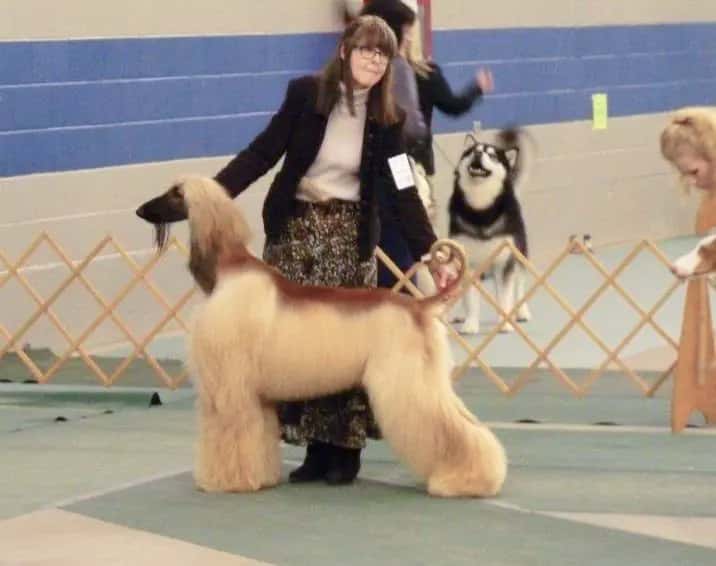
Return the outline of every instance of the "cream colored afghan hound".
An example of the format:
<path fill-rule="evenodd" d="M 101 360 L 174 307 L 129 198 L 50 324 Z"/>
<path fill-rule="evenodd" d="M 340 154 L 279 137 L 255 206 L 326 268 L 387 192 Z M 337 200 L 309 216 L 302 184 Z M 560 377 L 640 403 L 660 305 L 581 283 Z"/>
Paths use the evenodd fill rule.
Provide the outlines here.
<path fill-rule="evenodd" d="M 140 207 L 136 213 L 156 226 L 159 245 L 166 239 L 166 223 L 189 218 L 191 246 L 190 270 L 208 297 L 196 313 L 189 339 L 191 367 L 197 378 L 199 427 L 195 481 L 202 490 L 248 492 L 276 485 L 280 479 L 280 437 L 275 402 L 316 398 L 361 386 L 366 390 L 381 431 L 400 459 L 427 483 L 427 491 L 434 496 L 493 496 L 499 492 L 506 475 L 506 455 L 500 442 L 487 427 L 478 421 L 454 392 L 449 372 L 446 329 L 436 316 L 444 312 L 462 282 L 457 280 L 448 291 L 420 301 L 384 290 L 313 287 L 294 284 L 255 257 L 247 249 L 249 231 L 246 222 L 224 189 L 210 178 L 188 178 Z"/>

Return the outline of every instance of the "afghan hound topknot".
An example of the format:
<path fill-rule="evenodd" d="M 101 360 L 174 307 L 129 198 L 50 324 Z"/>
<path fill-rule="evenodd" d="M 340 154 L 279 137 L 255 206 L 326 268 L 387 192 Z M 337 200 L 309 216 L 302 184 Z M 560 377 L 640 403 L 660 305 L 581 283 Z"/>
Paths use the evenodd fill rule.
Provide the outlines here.
<path fill-rule="evenodd" d="M 447 308 L 455 288 L 420 301 L 382 289 L 350 289 L 301 286 L 291 282 L 250 254 L 246 247 L 249 233 L 244 219 L 222 187 L 209 178 L 189 178 L 177 184 L 166 193 L 142 205 L 136 213 L 158 226 L 189 217 L 191 246 L 190 270 L 209 297 L 197 312 L 189 339 L 190 361 L 198 382 L 199 435 L 195 479 L 200 488 L 210 491 L 251 491 L 277 484 L 280 478 L 279 428 L 274 403 L 319 397 L 361 386 L 365 388 L 382 433 L 400 458 L 419 476 L 426 480 L 428 493 L 439 496 L 491 496 L 498 493 L 506 477 L 506 456 L 498 439 L 473 416 L 454 392 L 449 371 L 449 349 L 445 329 L 437 317 Z"/>

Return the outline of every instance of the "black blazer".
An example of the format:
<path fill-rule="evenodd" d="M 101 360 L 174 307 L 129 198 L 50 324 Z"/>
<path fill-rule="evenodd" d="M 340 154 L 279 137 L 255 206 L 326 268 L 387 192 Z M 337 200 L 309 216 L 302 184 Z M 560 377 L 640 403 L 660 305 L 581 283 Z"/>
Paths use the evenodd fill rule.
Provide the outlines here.
<path fill-rule="evenodd" d="M 217 174 L 216 179 L 234 198 L 275 165 L 285 153 L 285 158 L 281 169 L 273 181 L 264 202 L 263 217 L 267 241 L 275 241 L 283 231 L 289 218 L 297 212 L 295 196 L 299 182 L 316 158 L 325 134 L 327 117 L 317 111 L 318 80 L 317 76 L 306 76 L 290 81 L 283 104 L 263 132 Z M 401 229 L 415 257 L 425 254 L 436 238 L 415 187 L 397 190 L 388 165 L 388 158 L 404 152 L 400 123 L 390 126 L 382 126 L 368 115 L 364 133 L 360 171 L 360 193 L 359 254 L 362 260 L 370 258 L 380 238 L 379 202 L 388 203 L 399 217 Z"/>

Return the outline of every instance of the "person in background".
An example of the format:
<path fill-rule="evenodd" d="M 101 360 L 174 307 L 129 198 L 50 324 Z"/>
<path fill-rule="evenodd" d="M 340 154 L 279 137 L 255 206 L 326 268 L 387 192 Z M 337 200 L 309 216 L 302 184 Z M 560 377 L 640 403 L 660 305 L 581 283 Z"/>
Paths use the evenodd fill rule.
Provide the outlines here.
<path fill-rule="evenodd" d="M 416 75 L 407 59 L 407 51 L 409 43 L 408 36 L 414 28 L 417 20 L 417 14 L 401 0 L 372 0 L 363 7 L 360 14 L 378 16 L 389 25 L 398 40 L 398 52 L 393 60 L 394 76 L 394 93 L 396 102 L 406 113 L 403 135 L 407 147 L 416 147 L 426 143 L 428 131 L 419 103 Z M 402 271 L 406 271 L 415 262 L 415 258 L 406 245 L 401 233 L 400 219 L 390 205 L 386 202 L 382 209 L 380 247 Z M 395 276 L 381 261 L 378 266 L 378 278 L 377 283 L 379 287 L 392 287 L 396 280 Z"/>
<path fill-rule="evenodd" d="M 407 36 L 406 57 L 416 75 L 418 91 L 419 104 L 427 129 L 426 143 L 416 144 L 407 149 L 418 167 L 417 175 L 424 177 L 429 191 L 429 214 L 434 222 L 435 215 L 434 208 L 435 202 L 433 178 L 436 170 L 433 145 L 432 124 L 434 108 L 451 117 L 458 117 L 468 113 L 481 98 L 494 90 L 494 80 L 490 69 L 479 68 L 472 79 L 459 93 L 453 92 L 440 67 L 435 61 L 426 61 L 423 54 L 420 30 L 415 26 Z"/>
<path fill-rule="evenodd" d="M 417 17 L 416 13 L 401 0 L 371 0 L 361 11 L 361 15 L 371 15 L 379 17 L 387 23 L 395 34 L 398 44 L 398 51 L 392 62 L 393 70 L 393 93 L 397 104 L 405 111 L 406 115 L 403 132 L 405 141 L 409 144 L 418 142 L 427 135 L 427 128 L 419 104 L 417 85 L 414 73 L 407 59 L 408 36 L 415 25 Z"/>
<path fill-rule="evenodd" d="M 409 116 L 416 111 L 421 115 L 413 121 L 420 124 L 419 135 L 405 135 L 416 185 L 433 225 L 436 217 L 433 179 L 435 167 L 431 128 L 434 107 L 451 116 L 459 116 L 469 112 L 475 103 L 486 93 L 492 92 L 494 85 L 492 73 L 486 69 L 479 69 L 470 84 L 459 94 L 453 93 L 438 64 L 433 62 L 426 62 L 423 57 L 419 22 L 417 18 L 417 3 L 413 0 L 371 0 L 360 13 L 377 15 L 386 21 L 399 39 L 400 56 L 395 58 L 402 72 L 400 80 L 407 85 L 403 91 L 412 93 L 412 84 L 416 87 L 417 100 L 414 95 L 396 96 L 396 102 L 405 106 Z M 402 236 L 394 213 L 384 220 L 380 247 L 404 273 L 419 259 L 412 254 Z M 378 264 L 378 286 L 391 288 L 398 280 L 386 266 Z"/>
<path fill-rule="evenodd" d="M 716 227 L 716 107 L 686 107 L 675 112 L 670 118 L 660 137 L 661 152 L 665 159 L 673 165 L 679 173 L 682 184 L 687 191 L 693 186 L 700 191 L 701 199 L 695 224 L 696 234 L 703 235 Z"/>

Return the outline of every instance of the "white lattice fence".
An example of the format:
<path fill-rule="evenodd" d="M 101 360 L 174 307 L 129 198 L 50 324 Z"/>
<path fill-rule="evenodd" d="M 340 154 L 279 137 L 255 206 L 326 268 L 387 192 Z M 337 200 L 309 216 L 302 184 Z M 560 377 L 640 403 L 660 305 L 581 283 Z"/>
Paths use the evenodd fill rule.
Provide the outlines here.
<path fill-rule="evenodd" d="M 152 343 L 165 332 L 184 333 L 188 328 L 183 312 L 191 301 L 200 295 L 183 268 L 180 282 L 173 281 L 180 291 L 171 299 L 155 279 L 156 272 L 170 256 L 180 256 L 183 262 L 188 254 L 186 247 L 173 237 L 163 254 L 150 254 L 143 262 L 138 261 L 110 236 L 103 238 L 82 260 L 72 260 L 51 236 L 42 232 L 16 261 L 10 261 L 0 250 L 0 300 L 4 289 L 12 284 L 23 293 L 30 303 L 13 325 L 0 314 L 0 362 L 9 355 L 16 355 L 32 378 L 43 384 L 51 381 L 70 360 L 80 359 L 92 375 L 102 384 L 109 386 L 120 381 L 135 360 L 143 360 L 165 387 L 176 388 L 188 378 L 184 370 L 172 376 L 149 350 Z M 653 395 L 673 371 L 674 364 L 664 368 L 660 376 L 651 382 L 629 366 L 623 359 L 624 351 L 643 328 L 650 327 L 677 356 L 678 342 L 655 318 L 655 314 L 672 296 L 679 285 L 678 281 L 669 275 L 667 288 L 646 307 L 617 280 L 621 274 L 644 254 L 656 260 L 668 274 L 669 260 L 659 248 L 647 240 L 636 244 L 616 266 L 608 267 L 579 242 L 571 242 L 541 271 L 510 244 L 506 243 L 532 279 L 523 300 L 529 302 L 538 291 L 549 295 L 568 319 L 546 342 L 541 343 L 531 335 L 529 325 L 518 325 L 514 319 L 521 302 L 516 304 L 510 313 L 504 312 L 479 277 L 503 248 L 496 249 L 490 259 L 471 274 L 470 282 L 499 316 L 497 323 L 476 341 L 465 337 L 445 320 L 450 337 L 466 355 L 455 369 L 454 378 L 461 379 L 471 367 L 479 367 L 487 378 L 504 394 L 515 395 L 524 388 L 539 368 L 546 368 L 565 389 L 578 396 L 585 395 L 610 367 L 615 367 L 645 395 Z M 638 319 L 630 330 L 616 345 L 610 345 L 585 318 L 607 291 L 617 292 Z M 485 351 L 497 340 L 506 321 L 511 321 L 516 335 L 535 356 L 510 383 L 486 361 Z M 555 361 L 554 351 L 575 328 L 602 352 L 603 359 L 581 382 L 573 377 Z M 572 304 L 550 281 L 550 277 L 576 251 L 598 279 L 597 288 L 578 304 Z M 129 348 L 128 353 L 111 368 L 100 367 L 88 346 L 99 328 L 110 322 Z M 62 349 L 55 348 L 52 359 L 41 368 L 23 348 L 32 330 L 41 321 L 48 323 L 62 338 Z M 68 274 L 42 293 L 30 280 L 28 261 L 42 246 Z M 73 300 L 93 303 L 97 311 L 80 329 L 71 329 L 58 312 L 57 303 L 78 285 L 85 293 Z M 110 292 L 102 291 L 93 281 L 90 267 L 109 252 L 128 272 L 127 279 Z M 121 311 L 128 297 L 139 289 L 149 296 L 159 313 L 158 317 L 136 328 L 127 322 Z M 394 288 L 397 293 L 404 287 L 418 297 L 422 293 L 409 281 L 420 267 L 416 264 L 404 275 L 382 251 L 378 250 L 377 255 L 399 279 Z"/>

